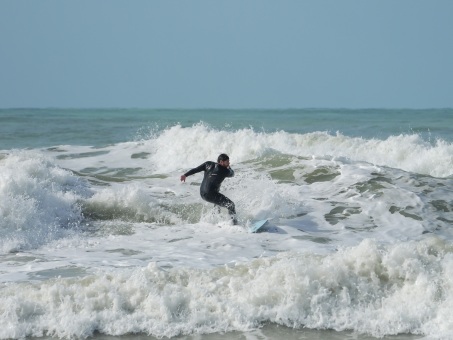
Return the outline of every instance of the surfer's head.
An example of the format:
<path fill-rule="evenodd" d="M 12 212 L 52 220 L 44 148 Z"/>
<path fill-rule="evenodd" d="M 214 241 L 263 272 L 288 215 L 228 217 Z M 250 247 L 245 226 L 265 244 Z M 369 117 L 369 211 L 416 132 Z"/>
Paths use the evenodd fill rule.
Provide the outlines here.
<path fill-rule="evenodd" d="M 217 162 L 229 160 L 229 156 L 225 154 L 220 154 L 218 157 Z"/>
<path fill-rule="evenodd" d="M 229 156 L 225 154 L 220 154 L 218 157 L 217 162 L 221 165 L 227 167 L 229 166 Z"/>

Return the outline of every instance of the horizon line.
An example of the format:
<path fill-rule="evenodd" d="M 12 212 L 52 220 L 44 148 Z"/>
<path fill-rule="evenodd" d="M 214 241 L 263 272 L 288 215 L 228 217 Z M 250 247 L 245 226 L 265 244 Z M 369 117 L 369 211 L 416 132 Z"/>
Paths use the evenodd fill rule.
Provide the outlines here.
<path fill-rule="evenodd" d="M 420 108 L 402 107 L 361 107 L 357 108 L 339 107 L 276 107 L 272 108 L 252 107 L 235 108 L 233 107 L 132 107 L 111 107 L 107 106 L 85 107 L 67 107 L 50 106 L 48 107 L 0 107 L 0 110 L 148 110 L 177 111 L 187 111 L 196 110 L 207 111 L 211 110 L 220 111 L 278 111 L 315 110 L 313 111 L 322 110 L 341 110 L 348 111 L 371 110 L 411 110 L 415 111 L 430 110 L 451 110 L 453 107 L 424 107 Z"/>

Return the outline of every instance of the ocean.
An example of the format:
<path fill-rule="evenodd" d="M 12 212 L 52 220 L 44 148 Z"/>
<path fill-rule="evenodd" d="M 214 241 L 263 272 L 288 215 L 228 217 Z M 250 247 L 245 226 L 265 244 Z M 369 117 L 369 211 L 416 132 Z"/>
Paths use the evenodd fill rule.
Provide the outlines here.
<path fill-rule="evenodd" d="M 196 340 L 241 339 L 453 339 L 453 109 L 396 110 L 298 109 L 279 110 L 35 109 L 0 109 L 0 339 L 92 338 L 106 340 L 171 338 Z M 235 176 L 224 180 L 220 191 L 235 202 L 240 225 L 232 225 L 225 208 L 220 210 L 200 199 L 201 172 L 180 183 L 180 175 L 208 160 L 215 161 L 220 153 L 228 153 Z M 256 219 L 270 219 L 260 233 L 246 232 Z"/>

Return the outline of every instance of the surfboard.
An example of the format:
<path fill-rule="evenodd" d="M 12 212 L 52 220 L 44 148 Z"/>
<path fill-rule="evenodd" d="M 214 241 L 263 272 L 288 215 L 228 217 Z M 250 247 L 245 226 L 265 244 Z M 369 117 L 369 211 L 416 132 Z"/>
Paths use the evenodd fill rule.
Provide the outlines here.
<path fill-rule="evenodd" d="M 264 220 L 255 221 L 249 228 L 249 232 L 251 233 L 255 233 L 268 222 L 268 219 L 264 219 Z"/>

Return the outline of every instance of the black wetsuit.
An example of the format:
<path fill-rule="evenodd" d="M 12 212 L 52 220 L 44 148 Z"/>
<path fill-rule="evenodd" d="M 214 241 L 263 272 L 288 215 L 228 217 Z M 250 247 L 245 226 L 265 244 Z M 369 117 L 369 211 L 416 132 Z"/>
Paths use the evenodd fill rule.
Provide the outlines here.
<path fill-rule="evenodd" d="M 234 177 L 234 172 L 231 168 L 227 168 L 217 163 L 210 161 L 208 161 L 184 174 L 186 177 L 202 171 L 204 171 L 204 177 L 200 189 L 200 196 L 206 201 L 227 208 L 234 222 L 236 222 L 235 214 L 236 215 L 234 202 L 219 192 L 221 184 L 226 177 Z"/>

